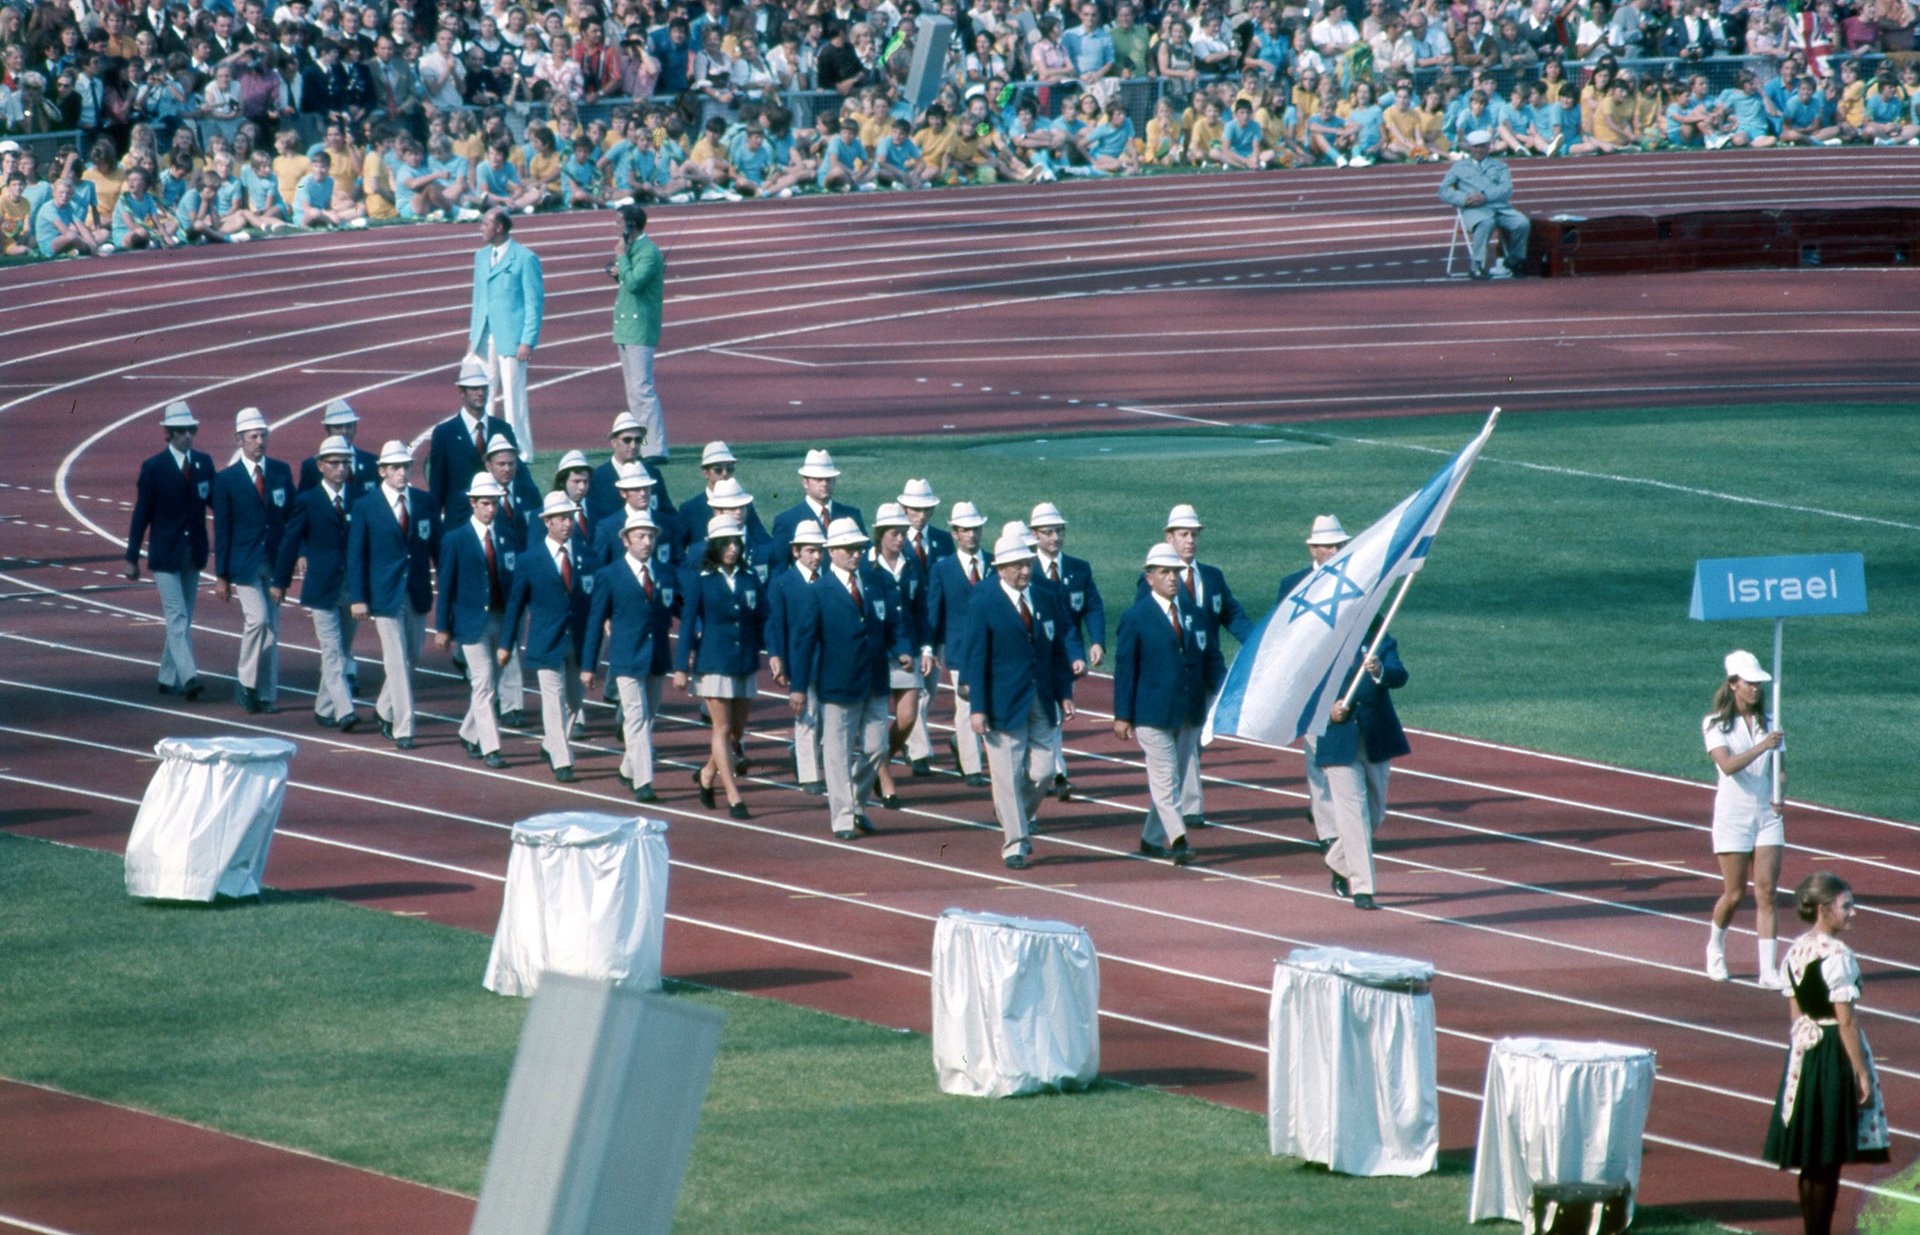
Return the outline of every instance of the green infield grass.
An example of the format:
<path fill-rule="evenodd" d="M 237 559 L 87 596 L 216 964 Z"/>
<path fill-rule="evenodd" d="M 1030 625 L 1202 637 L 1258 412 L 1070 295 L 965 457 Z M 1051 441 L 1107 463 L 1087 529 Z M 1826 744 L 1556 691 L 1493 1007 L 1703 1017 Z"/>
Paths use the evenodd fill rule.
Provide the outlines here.
<path fill-rule="evenodd" d="M 328 900 L 281 893 L 216 907 L 160 907 L 127 898 L 117 856 L 0 836 L 0 1073 L 183 1119 L 471 1194 L 478 1191 L 525 1004 L 482 990 L 486 937 Z M 1464 1234 L 1470 1166 L 1450 1152 L 1437 1173 L 1417 1180 L 1348 1178 L 1267 1154 L 1263 1118 L 1176 1095 L 1103 1083 L 1086 1093 L 997 1102 L 938 1093 L 927 1037 L 758 999 L 670 984 L 670 993 L 723 1010 L 727 1021 L 675 1227 L 680 1232 L 942 1232 L 948 1235 L 1369 1230 L 1390 1235 Z M 1717 1226 L 1642 1208 L 1635 1231 L 1701 1235 Z"/>

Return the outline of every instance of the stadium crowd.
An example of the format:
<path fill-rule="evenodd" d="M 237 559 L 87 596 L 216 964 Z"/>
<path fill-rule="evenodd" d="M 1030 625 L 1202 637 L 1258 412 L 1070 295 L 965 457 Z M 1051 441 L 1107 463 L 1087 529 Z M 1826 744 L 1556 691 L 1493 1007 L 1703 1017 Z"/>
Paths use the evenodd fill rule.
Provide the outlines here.
<path fill-rule="evenodd" d="M 1134 174 L 1172 168 L 1250 169 L 1458 158 L 1467 131 L 1489 130 L 1498 156 L 1539 157 L 1682 147 L 1915 143 L 1920 134 L 1912 0 L 1821 0 L 1789 10 L 1758 0 L 1353 0 L 1349 9 L 1286 0 L 1162 1 L 1155 7 L 1091 0 L 938 0 L 956 30 L 938 99 L 918 114 L 902 98 L 923 0 L 814 0 L 791 8 L 763 0 L 571 0 L 544 11 L 495 0 L 354 3 L 350 0 L 8 0 L 0 11 L 0 253 L 45 256 L 248 239 L 278 231 L 414 219 L 473 218 L 492 205 L 518 211 L 995 181 Z"/>

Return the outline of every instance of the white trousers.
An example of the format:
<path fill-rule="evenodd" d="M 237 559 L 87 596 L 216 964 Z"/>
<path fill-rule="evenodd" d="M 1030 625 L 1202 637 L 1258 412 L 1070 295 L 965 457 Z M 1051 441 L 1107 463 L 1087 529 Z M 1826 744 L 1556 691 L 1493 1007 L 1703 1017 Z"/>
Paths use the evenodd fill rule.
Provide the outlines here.
<path fill-rule="evenodd" d="M 1135 725 L 1134 734 L 1144 756 L 1149 794 L 1149 807 L 1142 831 L 1142 840 L 1165 848 L 1187 835 L 1181 808 L 1181 793 L 1200 739 L 1200 727 L 1190 725 L 1172 730 Z"/>
<path fill-rule="evenodd" d="M 625 739 L 625 750 L 619 771 L 637 787 L 651 784 L 654 776 L 653 757 L 653 733 L 664 677 L 656 675 L 643 677 L 620 676 L 615 679 L 621 708 Z"/>
<path fill-rule="evenodd" d="M 982 739 L 972 731 L 970 720 L 972 709 L 968 701 L 961 696 L 959 689 L 959 675 L 957 670 L 950 670 L 948 676 L 954 691 L 955 704 L 954 737 L 958 752 L 958 760 L 961 772 L 968 775 L 979 773 L 983 768 Z"/>
<path fill-rule="evenodd" d="M 543 733 L 543 747 L 554 769 L 570 767 L 572 762 L 569 734 L 573 724 L 583 708 L 584 693 L 577 661 L 568 656 L 559 670 L 541 668 L 536 670 L 536 679 L 541 698 Z"/>
<path fill-rule="evenodd" d="M 1204 818 L 1203 784 L 1200 767 L 1201 744 L 1196 740 L 1182 749 L 1181 756 L 1182 771 L 1178 794 L 1179 810 L 1184 819 Z"/>
<path fill-rule="evenodd" d="M 339 721 L 353 713 L 353 702 L 348 680 L 348 670 L 351 666 L 351 647 L 357 624 L 343 593 L 340 603 L 334 608 L 315 608 L 309 610 L 321 656 L 320 682 L 315 695 L 315 714 L 322 719 Z"/>
<path fill-rule="evenodd" d="M 932 758 L 932 746 L 927 724 L 928 709 L 934 694 L 930 686 L 922 686 L 917 695 L 915 721 L 908 735 L 905 750 L 909 761 L 915 761 Z"/>
<path fill-rule="evenodd" d="M 1375 890 L 1375 873 L 1372 843 L 1374 834 L 1384 817 L 1391 764 L 1358 758 L 1353 764 L 1317 766 L 1309 753 L 1307 772 L 1317 830 L 1325 828 L 1331 843 L 1324 860 L 1329 869 L 1347 879 L 1352 893 L 1372 895 Z"/>
<path fill-rule="evenodd" d="M 411 677 L 419 657 L 425 629 L 425 616 L 404 605 L 398 616 L 375 616 L 374 621 L 381 646 L 385 680 L 376 702 L 376 715 L 390 725 L 396 738 L 414 736 L 414 704 Z"/>
<path fill-rule="evenodd" d="M 1032 822 L 1043 793 L 1041 786 L 1051 774 L 1052 734 L 1060 727 L 1049 722 L 1045 705 L 1036 697 L 1023 724 L 1009 730 L 989 728 L 984 737 L 985 755 L 990 772 L 994 810 L 1003 831 L 1002 857 L 1030 854 Z"/>
<path fill-rule="evenodd" d="M 820 701 L 820 729 L 822 745 L 822 759 L 832 831 L 844 836 L 855 832 L 855 818 L 869 802 L 881 757 L 887 749 L 888 697 L 882 693 L 855 704 Z"/>
<path fill-rule="evenodd" d="M 641 450 L 645 457 L 665 456 L 669 453 L 662 406 L 657 393 L 654 377 L 655 348 L 642 345 L 618 344 L 617 348 L 622 368 L 627 409 L 644 427 L 647 434 Z"/>
<path fill-rule="evenodd" d="M 501 616 L 489 613 L 485 632 L 480 640 L 460 645 L 466 661 L 470 688 L 469 706 L 461 722 L 459 733 L 462 740 L 479 746 L 484 755 L 499 751 L 501 743 L 495 707 L 497 687 L 501 668 L 496 661 L 501 631 Z"/>
<path fill-rule="evenodd" d="M 823 781 L 823 743 L 820 725 L 821 705 L 817 691 L 810 688 L 807 693 L 805 707 L 801 715 L 795 718 L 793 723 L 796 775 L 801 784 L 813 784 Z"/>
<path fill-rule="evenodd" d="M 535 452 L 527 404 L 526 367 L 517 357 L 517 345 L 503 352 L 489 332 L 487 355 L 483 357 L 489 377 L 489 407 L 499 404 L 499 414 L 513 430 L 521 458 L 531 464 Z"/>
<path fill-rule="evenodd" d="M 508 663 L 503 668 L 495 663 L 497 705 L 500 712 L 520 711 L 524 708 L 525 694 L 524 665 L 520 648 L 516 645 L 510 652 Z M 492 619 L 497 622 L 503 614 L 495 614 Z"/>
<path fill-rule="evenodd" d="M 198 675 L 191 644 L 191 633 L 200 576 L 198 571 L 172 572 L 154 571 L 153 576 L 160 598 L 166 631 L 159 671 L 159 684 L 175 689 L 183 688 Z"/>
<path fill-rule="evenodd" d="M 233 591 L 242 608 L 243 620 L 236 674 L 238 686 L 253 689 L 262 704 L 274 703 L 277 697 L 279 608 L 270 597 L 271 571 L 263 564 L 257 578 L 245 581 L 233 580 Z"/>

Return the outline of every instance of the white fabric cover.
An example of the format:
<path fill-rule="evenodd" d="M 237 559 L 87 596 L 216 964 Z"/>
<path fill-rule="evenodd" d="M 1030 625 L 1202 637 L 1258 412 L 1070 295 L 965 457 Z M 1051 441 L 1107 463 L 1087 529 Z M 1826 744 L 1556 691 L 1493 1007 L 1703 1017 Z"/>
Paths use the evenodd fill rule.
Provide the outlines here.
<path fill-rule="evenodd" d="M 1269 1133 L 1271 1153 L 1326 1164 L 1332 1171 L 1361 1176 L 1417 1176 L 1435 1169 L 1438 1145 L 1436 1018 L 1428 987 L 1434 968 L 1421 961 L 1331 947 L 1297 950 L 1275 966 L 1269 1023 Z"/>
<path fill-rule="evenodd" d="M 531 996 L 548 970 L 648 991 L 661 987 L 662 945 L 668 881 L 667 823 L 658 819 L 587 812 L 555 812 L 517 822 L 511 833 L 512 849 L 501 911 L 483 984 L 502 995 Z"/>
<path fill-rule="evenodd" d="M 125 882 L 129 895 L 142 898 L 210 902 L 218 895 L 233 897 L 258 896 L 271 842 L 283 802 L 290 760 L 298 748 L 293 742 L 270 738 L 163 738 L 153 748 L 163 762 L 145 792 L 126 847 Z"/>
<path fill-rule="evenodd" d="M 1055 1089 L 1082 1088 L 1094 1080 L 1099 1071 L 1098 964 L 1094 946 L 1085 929 L 1064 923 L 948 909 L 937 922 L 933 947 L 932 986 L 933 1053 L 939 1086 L 944 1092 L 981 1097 L 1005 1097 Z"/>
<path fill-rule="evenodd" d="M 1655 1053 L 1649 1049 L 1606 1043 L 1510 1037 L 1494 1042 L 1490 1051 L 1468 1220 L 1499 1218 L 1524 1222 L 1535 1183 L 1628 1183 L 1637 1195 L 1641 1164 L 1642 1138 L 1655 1075 Z"/>

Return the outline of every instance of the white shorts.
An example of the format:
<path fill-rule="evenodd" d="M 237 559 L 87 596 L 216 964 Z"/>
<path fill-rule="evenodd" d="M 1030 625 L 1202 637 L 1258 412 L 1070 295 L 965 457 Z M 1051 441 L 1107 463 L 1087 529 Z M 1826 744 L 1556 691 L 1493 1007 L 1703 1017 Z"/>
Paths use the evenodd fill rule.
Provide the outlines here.
<path fill-rule="evenodd" d="M 1751 853 L 1760 847 L 1784 847 L 1784 820 L 1780 813 L 1767 806 L 1757 811 L 1744 811 L 1737 815 L 1723 817 L 1716 812 L 1712 827 L 1713 850 L 1715 854 L 1728 853 Z"/>

